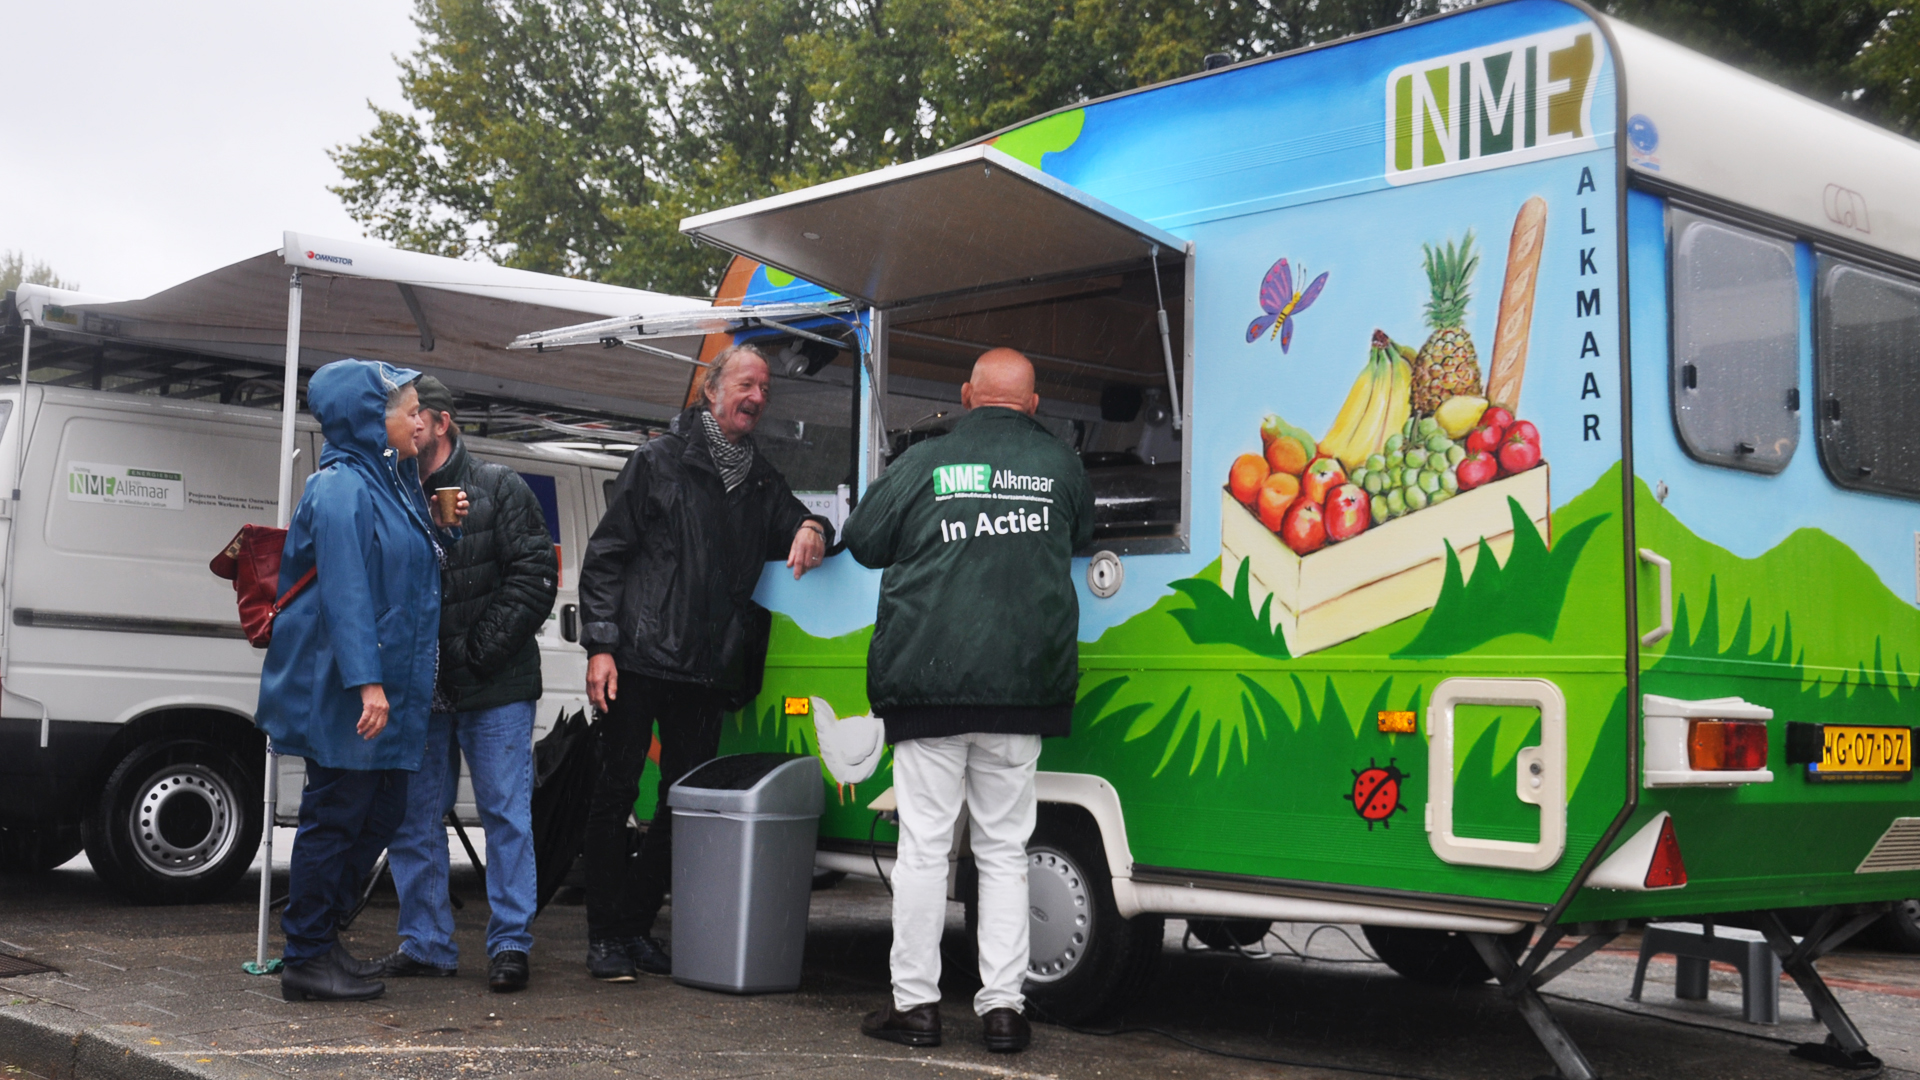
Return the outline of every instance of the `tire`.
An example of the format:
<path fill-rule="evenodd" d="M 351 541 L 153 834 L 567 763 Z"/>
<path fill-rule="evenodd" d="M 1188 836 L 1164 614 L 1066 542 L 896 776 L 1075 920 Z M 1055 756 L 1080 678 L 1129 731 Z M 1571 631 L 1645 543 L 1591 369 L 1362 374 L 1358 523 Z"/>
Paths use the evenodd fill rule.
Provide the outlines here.
<path fill-rule="evenodd" d="M 80 826 L 71 824 L 0 825 L 0 875 L 18 875 L 42 873 L 54 869 L 68 861 L 82 850 L 83 844 Z"/>
<path fill-rule="evenodd" d="M 169 736 L 134 748 L 114 766 L 84 822 L 85 848 L 97 874 L 136 903 L 148 904 L 200 903 L 226 894 L 248 869 L 259 844 L 262 820 L 260 762 L 203 738 Z"/>
<path fill-rule="evenodd" d="M 1895 903 L 1893 909 L 1871 926 L 1863 937 L 1869 937 L 1872 944 L 1886 950 L 1909 953 L 1920 953 L 1920 899 L 1908 899 Z"/>
<path fill-rule="evenodd" d="M 1149 980 L 1162 947 L 1164 917 L 1149 914 L 1123 920 L 1116 909 L 1104 847 L 1096 825 L 1078 808 L 1043 805 L 1028 851 L 1031 906 L 1029 973 L 1023 988 L 1031 1011 L 1045 1019 L 1073 1027 L 1097 1022 L 1123 1009 Z"/>
<path fill-rule="evenodd" d="M 1240 951 L 1258 946 L 1270 931 L 1273 922 L 1268 920 L 1240 919 L 1192 918 L 1187 920 L 1188 929 L 1196 939 L 1211 949 L 1225 951 Z"/>
<path fill-rule="evenodd" d="M 1464 932 L 1394 927 L 1364 926 L 1363 930 L 1370 945 L 1381 960 L 1401 976 L 1425 985 L 1447 987 L 1480 984 L 1492 979 L 1493 975 Z M 1517 957 L 1531 941 L 1531 928 L 1499 938 L 1509 956 Z"/>

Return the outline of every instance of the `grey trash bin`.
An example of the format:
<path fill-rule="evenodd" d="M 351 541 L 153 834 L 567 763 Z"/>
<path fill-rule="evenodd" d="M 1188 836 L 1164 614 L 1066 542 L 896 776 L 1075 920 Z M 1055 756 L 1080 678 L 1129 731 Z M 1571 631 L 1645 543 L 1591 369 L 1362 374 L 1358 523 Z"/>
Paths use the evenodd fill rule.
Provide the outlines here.
<path fill-rule="evenodd" d="M 673 816 L 672 895 L 672 978 L 686 985 L 737 993 L 791 991 L 799 986 L 818 825 L 824 802 L 823 774 L 817 757 L 756 752 L 716 758 L 694 769 L 670 789 L 668 800 Z"/>

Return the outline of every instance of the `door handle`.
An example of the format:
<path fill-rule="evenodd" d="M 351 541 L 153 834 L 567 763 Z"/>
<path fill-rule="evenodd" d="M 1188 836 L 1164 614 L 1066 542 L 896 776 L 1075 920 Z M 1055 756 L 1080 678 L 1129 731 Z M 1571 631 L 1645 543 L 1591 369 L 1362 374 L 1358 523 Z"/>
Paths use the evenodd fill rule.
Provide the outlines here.
<path fill-rule="evenodd" d="M 1642 646 L 1650 646 L 1667 637 L 1672 631 L 1674 625 L 1671 570 L 1671 561 L 1646 548 L 1639 548 L 1638 553 L 1641 559 L 1656 566 L 1659 574 L 1660 624 L 1640 638 Z"/>
<path fill-rule="evenodd" d="M 564 604 L 560 609 L 561 635 L 564 640 L 571 643 L 577 643 L 579 639 L 579 631 L 578 608 L 577 604 Z"/>

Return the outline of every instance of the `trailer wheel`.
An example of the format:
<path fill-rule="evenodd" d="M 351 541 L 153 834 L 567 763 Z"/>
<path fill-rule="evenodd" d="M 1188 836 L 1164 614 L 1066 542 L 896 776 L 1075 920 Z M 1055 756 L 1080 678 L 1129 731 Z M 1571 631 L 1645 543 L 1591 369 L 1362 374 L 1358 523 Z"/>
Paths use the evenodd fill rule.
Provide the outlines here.
<path fill-rule="evenodd" d="M 1100 1020 L 1123 1008 L 1147 982 L 1163 945 L 1164 918 L 1150 914 L 1123 919 L 1116 908 L 1104 849 L 1097 827 L 1077 808 L 1042 805 L 1035 833 L 1028 846 L 1030 898 L 1030 962 L 1024 989 L 1031 1011 L 1056 1022 L 1074 1026 Z M 969 930 L 974 921 L 970 907 Z"/>
<path fill-rule="evenodd" d="M 54 869 L 68 861 L 81 851 L 83 845 L 80 826 L 70 824 L 0 825 L 0 874 L 36 874 Z"/>
<path fill-rule="evenodd" d="M 1908 899 L 1894 903 L 1892 910 L 1869 928 L 1873 943 L 1886 950 L 1920 954 L 1920 899 Z"/>
<path fill-rule="evenodd" d="M 1207 948 L 1220 951 L 1241 951 L 1259 946 L 1271 930 L 1272 922 L 1268 920 L 1204 918 L 1189 918 L 1186 929 Z"/>
<path fill-rule="evenodd" d="M 1368 925 L 1362 928 L 1370 946 L 1384 963 L 1401 976 L 1426 985 L 1447 987 L 1483 983 L 1494 977 L 1465 934 L 1453 931 Z M 1531 941 L 1531 929 L 1525 929 L 1499 939 L 1510 956 L 1516 957 Z"/>
<path fill-rule="evenodd" d="M 175 737 L 134 747 L 113 769 L 84 822 L 85 847 L 96 873 L 137 903 L 200 903 L 226 893 L 247 870 L 259 843 L 262 813 L 258 769 L 244 767 L 238 753 L 200 738 Z"/>

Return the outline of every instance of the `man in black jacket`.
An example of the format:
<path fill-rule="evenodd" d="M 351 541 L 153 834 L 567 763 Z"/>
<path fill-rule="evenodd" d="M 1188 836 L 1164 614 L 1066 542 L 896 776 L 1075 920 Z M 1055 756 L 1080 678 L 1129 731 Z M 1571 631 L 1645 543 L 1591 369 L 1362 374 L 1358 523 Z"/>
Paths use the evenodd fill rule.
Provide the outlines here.
<path fill-rule="evenodd" d="M 589 971 L 603 981 L 633 981 L 637 970 L 668 975 L 672 965 L 662 945 L 649 935 L 671 879 L 670 785 L 717 753 L 723 702 L 748 690 L 763 659 L 768 615 L 751 600 L 766 561 L 784 556 L 796 579 L 821 563 L 832 529 L 827 520 L 809 515 L 776 468 L 755 450 L 750 435 L 766 407 L 771 375 L 765 357 L 751 345 L 735 345 L 720 353 L 707 368 L 700 403 L 680 414 L 669 433 L 655 438 L 634 454 L 619 477 L 583 560 L 579 596 L 589 661 L 588 695 L 600 712 L 600 770 L 590 806 L 586 844 Z M 626 830 L 657 721 L 660 741 L 658 804 L 638 858 L 630 858 Z"/>
<path fill-rule="evenodd" d="M 558 580 L 557 558 L 544 511 L 528 483 L 509 467 L 471 458 L 455 424 L 453 397 L 437 379 L 424 375 L 417 383 L 426 428 L 419 454 L 427 492 L 450 487 L 464 490 L 471 504 L 461 540 L 444 554 L 437 677 L 425 756 L 409 787 L 406 819 L 389 846 L 389 859 L 400 900 L 400 948 L 378 963 L 377 977 L 452 976 L 458 963 L 448 891 L 448 836 L 443 819 L 453 805 L 463 751 L 486 836 L 486 886 L 491 912 L 487 937 L 490 988 L 502 993 L 523 989 L 529 976 L 530 924 L 536 910 L 537 877 L 531 830 L 532 738 L 536 702 L 543 692 L 537 633 L 552 611 Z"/>

